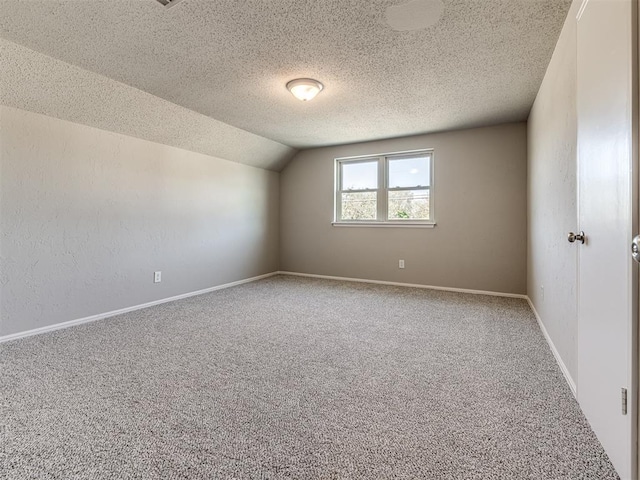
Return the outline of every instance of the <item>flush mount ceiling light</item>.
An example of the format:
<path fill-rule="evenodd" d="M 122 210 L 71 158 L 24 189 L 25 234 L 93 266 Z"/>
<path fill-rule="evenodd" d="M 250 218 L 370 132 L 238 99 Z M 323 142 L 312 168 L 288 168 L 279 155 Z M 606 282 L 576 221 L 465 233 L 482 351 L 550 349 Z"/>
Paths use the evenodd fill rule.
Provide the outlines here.
<path fill-rule="evenodd" d="M 305 78 L 293 80 L 287 83 L 286 87 L 295 97 L 302 101 L 308 101 L 313 99 L 324 87 L 322 83 L 316 80 Z"/>

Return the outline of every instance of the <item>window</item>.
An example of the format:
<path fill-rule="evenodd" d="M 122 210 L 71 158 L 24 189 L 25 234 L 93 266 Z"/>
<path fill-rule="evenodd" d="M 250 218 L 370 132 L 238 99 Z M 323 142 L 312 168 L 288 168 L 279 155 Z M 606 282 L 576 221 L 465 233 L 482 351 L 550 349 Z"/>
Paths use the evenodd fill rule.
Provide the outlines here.
<path fill-rule="evenodd" d="M 431 226 L 435 225 L 433 214 L 433 152 L 429 150 L 361 157 L 336 158 L 335 220 L 334 225 L 416 225 Z"/>

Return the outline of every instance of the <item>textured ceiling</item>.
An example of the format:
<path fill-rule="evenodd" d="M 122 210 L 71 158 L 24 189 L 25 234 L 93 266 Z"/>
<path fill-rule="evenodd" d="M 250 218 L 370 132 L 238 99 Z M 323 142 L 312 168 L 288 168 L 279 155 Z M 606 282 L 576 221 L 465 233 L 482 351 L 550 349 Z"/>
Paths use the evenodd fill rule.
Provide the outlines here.
<path fill-rule="evenodd" d="M 570 5 L 571 0 L 444 0 L 444 11 L 438 24 L 418 31 L 395 31 L 385 23 L 387 7 L 404 2 L 394 0 L 186 0 L 167 10 L 155 0 L 0 0 L 0 37 L 134 87 L 233 126 L 297 148 L 346 143 L 515 121 L 526 119 L 542 79 Z M 290 96 L 284 83 L 296 77 L 313 77 L 325 83 L 325 89 L 313 102 L 303 103 Z"/>
<path fill-rule="evenodd" d="M 0 104 L 46 115 L 102 129 L 205 154 L 211 156 L 270 170 L 280 171 L 296 153 L 295 149 L 216 120 L 127 85 L 50 57 L 0 38 Z"/>

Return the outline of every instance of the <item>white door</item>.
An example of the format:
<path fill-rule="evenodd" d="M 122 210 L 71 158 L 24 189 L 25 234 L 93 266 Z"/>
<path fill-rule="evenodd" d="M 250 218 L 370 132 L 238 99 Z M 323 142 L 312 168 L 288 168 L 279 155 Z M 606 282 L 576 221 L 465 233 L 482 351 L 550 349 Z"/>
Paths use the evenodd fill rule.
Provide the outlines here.
<path fill-rule="evenodd" d="M 579 252 L 578 293 L 578 357 L 577 394 L 580 405 L 622 479 L 635 478 L 634 412 L 635 398 L 632 359 L 635 329 L 633 318 L 633 307 L 636 269 L 630 256 L 630 243 L 635 222 L 634 185 L 634 81 L 633 0 L 586 0 L 578 15 L 577 34 L 578 193 L 579 229 L 585 232 L 586 243 L 575 242 Z M 627 389 L 629 399 L 627 415 L 622 412 L 621 391 Z"/>

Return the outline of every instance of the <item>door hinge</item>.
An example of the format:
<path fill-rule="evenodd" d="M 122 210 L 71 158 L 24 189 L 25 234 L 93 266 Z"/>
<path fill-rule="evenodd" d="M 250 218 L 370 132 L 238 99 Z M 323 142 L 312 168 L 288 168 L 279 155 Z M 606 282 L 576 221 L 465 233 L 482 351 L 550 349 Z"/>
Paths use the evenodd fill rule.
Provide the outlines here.
<path fill-rule="evenodd" d="M 621 411 L 622 415 L 627 415 L 627 389 L 622 387 L 621 392 Z"/>

